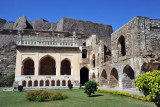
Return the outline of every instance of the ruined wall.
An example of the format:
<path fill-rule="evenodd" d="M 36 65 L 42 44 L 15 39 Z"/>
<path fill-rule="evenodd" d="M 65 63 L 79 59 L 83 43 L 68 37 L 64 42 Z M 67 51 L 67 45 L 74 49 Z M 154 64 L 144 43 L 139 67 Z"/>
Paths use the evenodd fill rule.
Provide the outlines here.
<path fill-rule="evenodd" d="M 68 31 L 72 32 L 75 31 L 79 33 L 90 34 L 90 35 L 92 34 L 96 34 L 97 36 L 101 36 L 110 37 L 110 36 L 113 31 L 112 26 L 103 24 L 96 23 L 88 21 L 85 21 L 73 19 L 64 17 L 65 18 L 62 18 L 60 22 L 58 22 L 57 26 L 57 30 L 60 31 Z"/>

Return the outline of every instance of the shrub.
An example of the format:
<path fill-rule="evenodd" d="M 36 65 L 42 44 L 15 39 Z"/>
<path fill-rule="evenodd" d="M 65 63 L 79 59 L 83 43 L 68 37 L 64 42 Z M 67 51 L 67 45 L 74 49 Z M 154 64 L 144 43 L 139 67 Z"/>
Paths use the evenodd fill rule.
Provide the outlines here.
<path fill-rule="evenodd" d="M 138 99 L 142 100 L 149 101 L 149 99 L 150 98 L 146 97 L 139 96 L 135 94 L 131 94 L 124 92 L 115 91 L 109 90 L 110 91 L 102 89 L 97 89 L 97 91 L 108 93 L 119 95 L 124 96 L 126 96 Z"/>
<path fill-rule="evenodd" d="M 67 98 L 69 97 L 65 94 L 64 94 L 57 92 L 57 93 L 45 91 L 31 91 L 33 92 L 28 92 L 26 96 L 27 100 L 30 101 L 35 101 L 39 102 L 47 100 L 52 100 L 50 101 L 58 100 L 62 100 Z"/>
<path fill-rule="evenodd" d="M 136 87 L 138 87 L 141 92 L 146 96 L 149 96 L 151 101 L 155 103 L 158 107 L 160 107 L 160 71 L 156 70 L 152 71 L 154 72 L 147 72 L 138 76 L 135 82 Z"/>
<path fill-rule="evenodd" d="M 84 92 L 85 93 L 90 96 L 91 96 L 91 93 L 95 94 L 95 91 L 97 91 L 97 83 L 93 81 L 89 81 L 85 83 Z"/>

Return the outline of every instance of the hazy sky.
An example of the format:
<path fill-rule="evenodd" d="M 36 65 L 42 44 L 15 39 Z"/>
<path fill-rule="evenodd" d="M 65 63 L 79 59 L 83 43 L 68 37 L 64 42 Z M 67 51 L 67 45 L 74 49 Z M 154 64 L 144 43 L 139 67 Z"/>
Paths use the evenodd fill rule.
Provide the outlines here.
<path fill-rule="evenodd" d="M 136 16 L 140 16 L 149 17 L 153 19 L 160 19 L 160 0 L 0 0 L 0 18 L 6 19 L 8 21 L 15 21 L 18 17 L 26 15 L 28 20 L 36 20 L 42 18 L 43 18 L 51 22 L 58 22 L 62 17 L 66 17 L 83 20 L 86 21 L 91 21 L 105 24 L 112 25 L 113 29 L 116 30 L 125 24 L 129 21 Z"/>

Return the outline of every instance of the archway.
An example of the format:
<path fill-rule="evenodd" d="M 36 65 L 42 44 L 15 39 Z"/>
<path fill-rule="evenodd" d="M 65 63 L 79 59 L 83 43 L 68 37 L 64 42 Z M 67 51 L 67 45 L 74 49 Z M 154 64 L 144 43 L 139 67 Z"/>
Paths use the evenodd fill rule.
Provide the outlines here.
<path fill-rule="evenodd" d="M 46 80 L 45 83 L 46 86 L 49 86 L 49 80 Z"/>
<path fill-rule="evenodd" d="M 26 87 L 26 81 L 24 79 L 22 82 L 22 86 L 25 87 Z"/>
<path fill-rule="evenodd" d="M 126 88 L 131 88 L 136 87 L 134 85 L 134 81 L 135 77 L 134 74 L 134 70 L 128 65 L 126 65 L 123 70 L 123 81 L 122 79 L 123 87 Z"/>
<path fill-rule="evenodd" d="M 69 60 L 68 59 L 64 59 L 61 63 L 61 75 L 71 75 L 71 64 Z"/>
<path fill-rule="evenodd" d="M 22 75 L 34 75 L 34 61 L 32 59 L 28 58 L 23 61 L 22 71 Z"/>
<path fill-rule="evenodd" d="M 84 85 L 86 81 L 87 82 L 89 79 L 89 71 L 86 67 L 82 67 L 84 68 L 81 68 L 80 73 L 80 84 Z"/>
<path fill-rule="evenodd" d="M 51 82 L 52 87 L 53 86 L 55 86 L 55 81 L 53 79 Z"/>
<path fill-rule="evenodd" d="M 93 54 L 92 59 L 92 64 L 95 69 L 95 54 Z"/>
<path fill-rule="evenodd" d="M 104 86 L 108 85 L 107 76 L 107 72 L 104 70 L 103 70 L 100 78 L 101 84 L 102 85 L 106 85 Z"/>
<path fill-rule="evenodd" d="M 114 67 L 111 71 L 110 78 L 110 86 L 113 87 L 117 87 L 118 85 L 118 72 Z"/>
<path fill-rule="evenodd" d="M 30 79 L 28 82 L 28 87 L 32 87 L 32 81 Z"/>
<path fill-rule="evenodd" d="M 82 58 L 87 58 L 87 51 L 88 50 L 84 49 L 82 51 Z"/>
<path fill-rule="evenodd" d="M 42 80 L 40 80 L 40 86 L 44 86 L 44 81 Z"/>
<path fill-rule="evenodd" d="M 125 56 L 126 54 L 125 44 L 125 40 L 124 36 L 121 36 L 118 40 L 118 46 L 119 56 Z"/>
<path fill-rule="evenodd" d="M 60 86 L 60 80 L 57 80 L 57 86 Z"/>
<path fill-rule="evenodd" d="M 66 81 L 64 79 L 62 82 L 62 86 L 66 86 Z"/>
<path fill-rule="evenodd" d="M 38 81 L 36 79 L 34 82 L 34 86 L 38 86 Z"/>
<path fill-rule="evenodd" d="M 144 63 L 141 67 L 141 74 L 145 73 L 146 72 L 151 71 L 152 72 L 154 70 L 160 70 L 160 63 L 154 63 L 148 62 L 150 63 Z"/>
<path fill-rule="evenodd" d="M 42 58 L 41 57 L 40 64 L 40 70 L 39 74 L 42 75 L 56 75 L 56 64 L 54 59 L 50 56 L 46 56 Z"/>
<path fill-rule="evenodd" d="M 68 80 L 68 85 L 71 84 L 71 80 Z"/>

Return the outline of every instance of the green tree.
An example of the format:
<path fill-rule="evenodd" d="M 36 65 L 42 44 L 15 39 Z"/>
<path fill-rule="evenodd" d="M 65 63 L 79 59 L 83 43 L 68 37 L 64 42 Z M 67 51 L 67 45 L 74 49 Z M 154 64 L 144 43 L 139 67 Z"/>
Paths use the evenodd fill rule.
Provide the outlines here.
<path fill-rule="evenodd" d="M 90 96 L 91 96 L 91 93 L 95 94 L 95 91 L 97 91 L 97 83 L 93 81 L 89 81 L 85 83 L 84 92 L 85 93 Z"/>
<path fill-rule="evenodd" d="M 152 71 L 154 72 L 147 72 L 138 76 L 135 82 L 136 87 L 138 87 L 141 92 L 146 96 L 149 96 L 150 97 L 150 101 L 154 102 L 157 106 L 158 107 L 160 107 L 160 71 L 156 70 Z"/>

